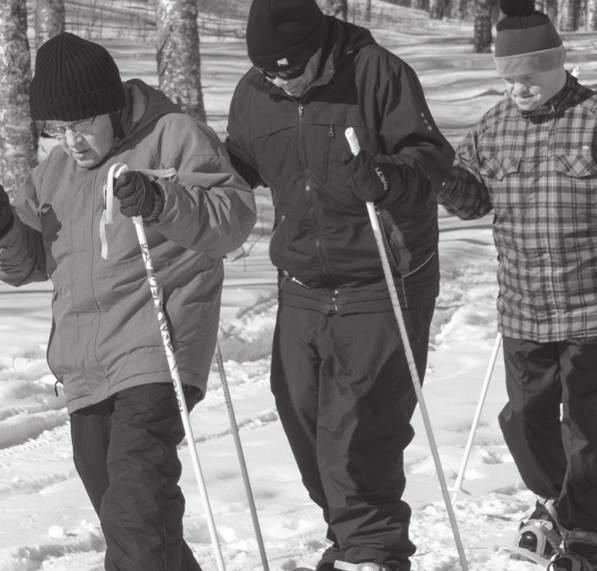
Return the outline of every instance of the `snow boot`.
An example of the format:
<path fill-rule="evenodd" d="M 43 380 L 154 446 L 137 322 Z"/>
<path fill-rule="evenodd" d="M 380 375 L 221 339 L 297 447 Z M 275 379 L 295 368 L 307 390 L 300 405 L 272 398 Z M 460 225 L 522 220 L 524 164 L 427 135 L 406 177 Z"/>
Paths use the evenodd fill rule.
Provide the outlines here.
<path fill-rule="evenodd" d="M 555 555 L 561 552 L 562 536 L 562 531 L 558 523 L 554 500 L 537 500 L 535 509 L 531 515 L 520 523 L 519 529 L 515 543 L 520 550 L 525 550 L 535 554 L 540 557 L 548 560 Z"/>
<path fill-rule="evenodd" d="M 364 562 L 355 564 L 347 562 L 336 560 L 334 565 L 334 569 L 338 571 L 391 571 L 389 567 L 379 564 L 372 562 Z"/>

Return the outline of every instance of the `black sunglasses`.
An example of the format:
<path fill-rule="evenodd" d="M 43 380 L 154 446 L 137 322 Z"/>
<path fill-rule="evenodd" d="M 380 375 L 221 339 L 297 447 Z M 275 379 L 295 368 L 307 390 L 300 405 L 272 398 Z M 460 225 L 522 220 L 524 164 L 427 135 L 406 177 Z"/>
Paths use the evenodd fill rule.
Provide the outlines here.
<path fill-rule="evenodd" d="M 300 76 L 304 73 L 307 63 L 306 62 L 281 70 L 272 71 L 261 68 L 257 68 L 266 78 L 271 79 L 279 78 L 283 80 L 288 80 L 296 78 Z"/>

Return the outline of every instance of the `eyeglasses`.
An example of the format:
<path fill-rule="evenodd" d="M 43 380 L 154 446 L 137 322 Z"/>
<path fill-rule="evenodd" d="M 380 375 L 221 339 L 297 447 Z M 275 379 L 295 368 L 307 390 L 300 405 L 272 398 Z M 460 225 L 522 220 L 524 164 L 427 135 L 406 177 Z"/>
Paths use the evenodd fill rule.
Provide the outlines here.
<path fill-rule="evenodd" d="M 262 68 L 258 68 L 261 73 L 267 78 L 271 80 L 278 78 L 283 80 L 287 80 L 294 79 L 300 76 L 304 73 L 307 63 L 307 61 L 298 65 L 282 70 L 272 71 L 266 70 Z"/>
<path fill-rule="evenodd" d="M 75 135 L 82 135 L 87 134 L 92 131 L 92 127 L 95 121 L 96 117 L 94 117 L 77 121 L 67 124 L 58 124 L 47 122 L 42 123 L 41 128 L 41 132 L 42 136 L 53 138 L 60 140 L 66 136 L 66 132 L 69 131 Z"/>

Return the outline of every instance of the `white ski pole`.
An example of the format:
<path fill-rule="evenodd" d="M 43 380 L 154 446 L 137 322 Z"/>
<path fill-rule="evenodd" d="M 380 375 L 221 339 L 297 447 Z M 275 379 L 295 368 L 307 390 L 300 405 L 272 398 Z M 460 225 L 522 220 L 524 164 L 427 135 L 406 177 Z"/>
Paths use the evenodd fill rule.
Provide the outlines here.
<path fill-rule="evenodd" d="M 404 349 L 411 377 L 418 402 L 444 500 L 451 526 L 461 565 L 463 571 L 468 571 L 468 564 L 461 539 L 454 511 L 451 503 L 447 485 L 424 397 L 420 380 L 414 358 L 398 297 L 382 234 L 374 204 L 366 201 L 367 210 L 379 253 L 385 278 Z M 354 128 L 350 127 L 344 132 L 352 153 L 356 156 L 360 151 L 360 145 Z"/>
<path fill-rule="evenodd" d="M 269 571 L 269 567 L 263 539 L 258 518 L 256 506 L 251 486 L 247 467 L 241 441 L 228 382 L 225 370 L 223 358 L 220 346 L 218 341 L 216 348 L 216 360 L 228 413 L 229 418 L 242 476 L 255 534 L 258 545 L 263 571 Z"/>
<path fill-rule="evenodd" d="M 132 217 L 139 243 L 158 324 L 169 367 L 182 422 L 189 449 L 191 460 L 206 514 L 208 527 L 218 571 L 225 571 L 225 567 L 204 479 L 203 477 L 182 385 L 180 378 L 163 305 L 162 290 L 156 277 L 143 223 L 142 216 Z M 113 192 L 113 182 L 118 175 L 127 170 L 127 166 L 122 164 L 111 167 L 108 179 L 107 195 L 111 196 Z"/>
<path fill-rule="evenodd" d="M 459 491 L 465 491 L 462 486 L 466 469 L 470 455 L 475 434 L 478 426 L 482 411 L 486 398 L 490 382 L 492 377 L 502 340 L 502 336 L 499 331 L 496 336 L 494 346 L 488 366 L 473 420 L 469 434 L 460 468 L 453 488 L 453 501 Z"/>

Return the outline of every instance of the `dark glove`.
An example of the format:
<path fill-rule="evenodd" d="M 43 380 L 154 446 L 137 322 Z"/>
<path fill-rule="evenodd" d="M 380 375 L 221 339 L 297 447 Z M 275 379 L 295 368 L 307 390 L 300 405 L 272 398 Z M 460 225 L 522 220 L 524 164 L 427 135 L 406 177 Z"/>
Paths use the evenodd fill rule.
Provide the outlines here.
<path fill-rule="evenodd" d="M 8 195 L 1 184 L 0 186 L 0 238 L 4 237 L 10 230 L 13 224 L 14 218 Z"/>
<path fill-rule="evenodd" d="M 352 182 L 352 190 L 354 194 L 362 200 L 368 202 L 373 202 L 381 200 L 386 196 L 389 190 L 389 179 L 384 172 L 383 166 L 376 162 L 370 155 L 362 151 L 348 162 L 346 166 L 348 168 Z"/>
<path fill-rule="evenodd" d="M 155 184 L 143 173 L 136 171 L 126 171 L 117 177 L 114 184 L 114 196 L 120 200 L 120 210 L 124 216 L 130 217 L 141 216 L 146 219 L 152 214 L 154 207 L 158 191 Z"/>

